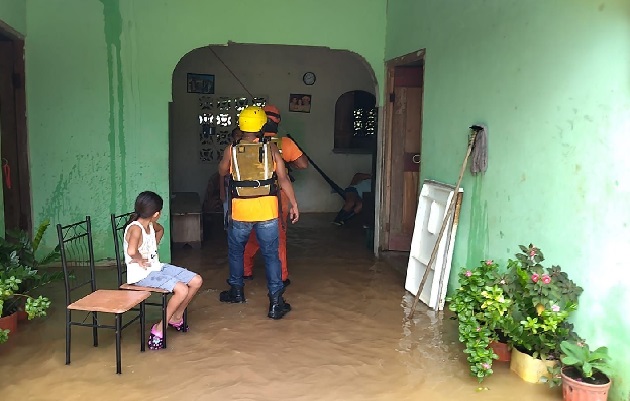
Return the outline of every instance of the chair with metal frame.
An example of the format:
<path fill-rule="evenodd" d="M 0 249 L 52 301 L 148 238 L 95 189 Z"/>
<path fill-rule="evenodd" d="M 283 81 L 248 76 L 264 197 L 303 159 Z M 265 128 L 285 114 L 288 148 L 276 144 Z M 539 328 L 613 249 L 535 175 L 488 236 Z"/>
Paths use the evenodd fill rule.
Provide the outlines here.
<path fill-rule="evenodd" d="M 86 216 L 85 220 L 65 226 L 57 224 L 57 231 L 64 277 L 66 301 L 66 365 L 70 364 L 71 338 L 71 326 L 93 327 L 93 346 L 98 347 L 98 328 L 115 329 L 116 353 L 116 373 L 121 375 L 121 338 L 122 330 L 138 320 L 140 325 L 140 351 L 145 352 L 145 300 L 150 296 L 150 292 L 142 291 L 98 290 L 96 285 L 95 268 L 91 223 L 90 217 Z M 97 312 L 110 313 L 115 315 L 115 325 L 99 324 Z M 139 314 L 123 325 L 122 318 L 123 314 L 135 308 Z M 84 311 L 88 313 L 82 322 L 72 320 L 72 311 Z M 84 323 L 91 313 L 92 323 Z M 85 270 L 89 268 L 89 276 Z"/>
<path fill-rule="evenodd" d="M 162 336 L 163 348 L 167 348 L 167 332 L 168 322 L 166 317 L 167 305 L 167 296 L 172 292 L 158 288 L 138 286 L 133 284 L 127 284 L 123 278 L 127 271 L 124 259 L 124 248 L 123 250 L 125 228 L 132 213 L 130 212 L 118 215 L 111 214 L 111 223 L 114 240 L 114 244 L 116 259 L 118 283 L 119 289 L 126 290 L 147 291 L 161 295 L 161 303 L 146 302 L 146 305 L 155 306 L 160 306 L 162 311 Z M 183 325 L 182 331 L 187 332 L 187 307 L 183 315 Z"/>

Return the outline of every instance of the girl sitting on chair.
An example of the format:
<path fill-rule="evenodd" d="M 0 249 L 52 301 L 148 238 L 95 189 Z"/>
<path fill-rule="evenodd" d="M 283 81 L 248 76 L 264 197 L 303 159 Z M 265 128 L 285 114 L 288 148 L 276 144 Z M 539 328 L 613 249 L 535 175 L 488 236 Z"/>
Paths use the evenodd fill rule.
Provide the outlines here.
<path fill-rule="evenodd" d="M 163 204 L 162 196 L 150 191 L 146 191 L 139 194 L 135 202 L 135 207 L 124 233 L 124 242 L 125 260 L 127 267 L 127 282 L 138 286 L 164 289 L 172 293 L 167 306 L 166 316 L 169 325 L 178 331 L 187 330 L 183 321 L 183 313 L 193 297 L 198 291 L 202 284 L 202 278 L 197 274 L 186 269 L 165 263 L 161 263 L 158 256 L 157 247 L 164 234 L 164 228 L 156 222 L 160 217 Z M 152 325 L 148 345 L 151 350 L 161 349 L 163 344 L 162 321 Z"/>

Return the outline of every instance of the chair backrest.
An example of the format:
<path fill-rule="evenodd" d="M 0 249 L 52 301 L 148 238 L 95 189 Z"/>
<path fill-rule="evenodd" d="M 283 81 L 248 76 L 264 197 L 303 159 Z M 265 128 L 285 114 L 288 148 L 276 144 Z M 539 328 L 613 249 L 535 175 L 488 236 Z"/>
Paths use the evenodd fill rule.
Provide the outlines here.
<path fill-rule="evenodd" d="M 115 252 L 117 271 L 117 278 L 119 288 L 124 282 L 123 277 L 126 273 L 127 269 L 125 262 L 123 245 L 124 243 L 124 232 L 132 212 L 118 215 L 111 214 L 111 221 Z"/>
<path fill-rule="evenodd" d="M 63 269 L 66 297 L 66 305 L 72 304 L 72 295 L 73 291 L 78 290 L 89 285 L 89 291 L 92 292 L 96 291 L 96 283 L 93 245 L 90 216 L 86 216 L 85 220 L 72 224 L 64 226 L 57 224 L 57 229 L 60 251 L 60 255 Z M 83 291 L 88 290 L 88 288 L 84 288 Z"/>

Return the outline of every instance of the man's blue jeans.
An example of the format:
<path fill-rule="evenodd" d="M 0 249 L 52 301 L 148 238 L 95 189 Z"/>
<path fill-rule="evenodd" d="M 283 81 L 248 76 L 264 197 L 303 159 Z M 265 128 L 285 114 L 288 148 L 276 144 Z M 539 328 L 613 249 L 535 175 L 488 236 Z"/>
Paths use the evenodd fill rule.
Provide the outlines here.
<path fill-rule="evenodd" d="M 253 222 L 231 221 L 228 228 L 228 254 L 230 274 L 228 281 L 229 285 L 243 286 L 244 262 L 244 251 L 252 229 L 255 230 L 260 250 L 265 260 L 267 283 L 269 294 L 273 294 L 284 288 L 282 278 L 281 265 L 278 253 L 279 239 L 278 222 L 276 218 L 268 221 L 258 222 Z"/>

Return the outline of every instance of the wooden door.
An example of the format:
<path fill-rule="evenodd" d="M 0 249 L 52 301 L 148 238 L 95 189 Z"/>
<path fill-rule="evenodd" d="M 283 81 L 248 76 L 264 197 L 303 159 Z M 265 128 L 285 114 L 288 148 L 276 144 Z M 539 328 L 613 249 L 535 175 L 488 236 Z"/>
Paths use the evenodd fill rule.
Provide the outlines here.
<path fill-rule="evenodd" d="M 25 95 L 24 88 L 24 80 L 23 41 L 19 39 L 13 39 L 0 33 L 0 121 L 3 192 L 5 229 L 21 229 L 31 232 L 30 186 L 26 132 Z"/>
<path fill-rule="evenodd" d="M 413 232 L 416 211 L 418 202 L 421 144 L 422 107 L 423 85 L 423 65 L 416 62 L 411 65 L 399 65 L 391 66 L 388 70 L 390 92 L 389 119 L 389 140 L 385 143 L 389 144 L 388 160 L 385 161 L 387 174 L 385 192 L 386 215 L 384 250 L 409 251 Z"/>

